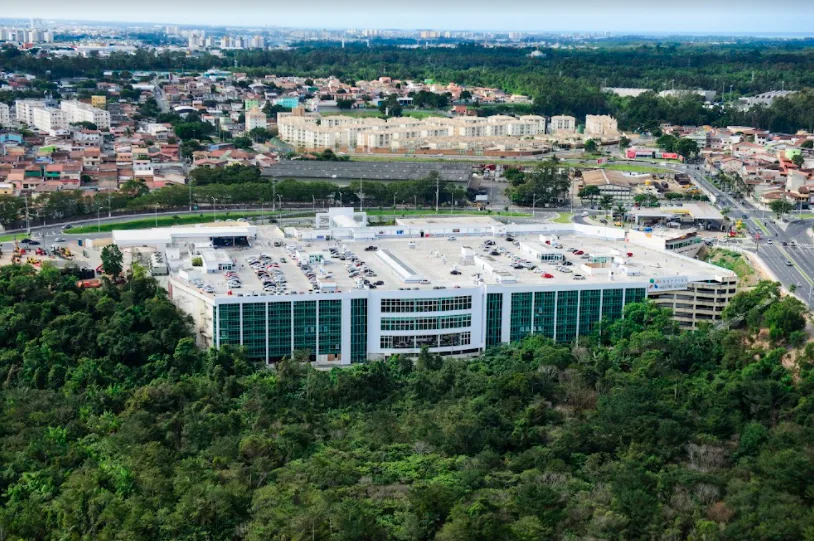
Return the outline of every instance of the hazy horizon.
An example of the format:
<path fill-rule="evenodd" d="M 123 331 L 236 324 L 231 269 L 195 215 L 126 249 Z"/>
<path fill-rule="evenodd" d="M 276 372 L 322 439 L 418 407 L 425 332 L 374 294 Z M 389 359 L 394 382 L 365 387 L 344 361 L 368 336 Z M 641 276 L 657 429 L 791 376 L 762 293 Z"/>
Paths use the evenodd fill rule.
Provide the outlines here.
<path fill-rule="evenodd" d="M 353 10 L 325 0 L 317 0 L 304 6 L 288 3 L 275 6 L 261 0 L 235 0 L 225 3 L 208 0 L 145 0 L 137 4 L 115 5 L 99 0 L 68 2 L 61 0 L 42 0 L 34 4 L 17 0 L 6 0 L 2 18 L 33 18 L 106 22 L 252 27 L 273 26 L 308 28 L 368 28 L 402 30 L 431 29 L 458 31 L 599 32 L 644 34 L 773 35 L 814 35 L 814 3 L 809 0 L 779 0 L 768 5 L 760 0 L 743 0 L 728 7 L 699 0 L 686 0 L 680 4 L 659 5 L 647 0 L 633 0 L 623 5 L 611 5 L 601 0 L 588 0 L 577 7 L 547 0 L 536 1 L 508 0 L 498 3 L 481 0 L 466 1 L 454 0 L 443 4 L 422 0 L 413 3 L 409 10 L 392 8 L 372 3 L 361 3 Z"/>

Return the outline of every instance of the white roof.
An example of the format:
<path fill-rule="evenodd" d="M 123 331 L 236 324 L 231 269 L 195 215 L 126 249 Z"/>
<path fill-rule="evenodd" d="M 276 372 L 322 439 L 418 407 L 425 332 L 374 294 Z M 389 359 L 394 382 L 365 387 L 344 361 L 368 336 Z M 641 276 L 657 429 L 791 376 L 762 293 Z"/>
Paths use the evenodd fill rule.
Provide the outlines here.
<path fill-rule="evenodd" d="M 112 234 L 114 243 L 120 246 L 164 245 L 178 243 L 185 239 L 192 241 L 196 239 L 209 239 L 217 237 L 252 237 L 256 235 L 256 227 L 240 222 L 227 223 L 203 224 L 192 226 L 184 226 L 164 228 L 155 228 L 143 230 L 114 230 Z"/>

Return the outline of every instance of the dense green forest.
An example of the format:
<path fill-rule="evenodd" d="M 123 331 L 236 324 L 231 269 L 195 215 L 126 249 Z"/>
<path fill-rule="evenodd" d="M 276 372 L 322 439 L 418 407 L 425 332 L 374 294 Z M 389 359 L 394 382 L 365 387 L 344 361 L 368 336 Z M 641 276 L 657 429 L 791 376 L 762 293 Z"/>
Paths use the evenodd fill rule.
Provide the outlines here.
<path fill-rule="evenodd" d="M 614 113 L 625 130 L 653 129 L 661 122 L 720 125 L 749 124 L 776 131 L 791 132 L 801 129 L 814 130 L 814 94 L 808 92 L 769 108 L 756 108 L 744 114 L 732 107 L 707 107 L 694 96 L 682 99 L 660 98 L 651 93 L 634 99 L 616 98 L 600 91 L 602 86 L 647 88 L 656 92 L 670 88 L 715 90 L 728 100 L 769 90 L 814 88 L 814 49 L 810 40 L 717 45 L 667 42 L 616 44 L 580 48 L 542 49 L 543 57 L 529 58 L 530 49 L 501 47 L 491 48 L 465 44 L 450 48 L 406 49 L 393 46 L 363 47 L 356 45 L 343 47 L 304 46 L 289 50 L 261 50 L 230 51 L 221 56 L 202 54 L 189 56 L 181 52 L 154 53 L 143 49 L 134 54 L 114 53 L 107 57 L 44 58 L 8 47 L 0 52 L 0 70 L 18 70 L 48 77 L 91 77 L 100 79 L 105 70 L 178 70 L 202 71 L 214 67 L 236 69 L 256 75 L 336 76 L 347 82 L 374 79 L 382 76 L 498 87 L 513 93 L 526 94 L 534 98 L 532 112 L 545 115 L 570 114 L 581 117 L 587 114 Z"/>
<path fill-rule="evenodd" d="M 403 358 L 362 364 L 346 370 L 316 371 L 296 357 L 270 370 L 251 364 L 238 350 L 200 351 L 193 346 L 189 321 L 180 315 L 155 283 L 137 268 L 124 284 L 78 291 L 72 278 L 46 266 L 41 273 L 18 266 L 0 268 L 0 538 L 12 540 L 467 540 L 614 539 L 811 541 L 814 537 L 814 350 L 810 347 L 790 355 L 785 348 L 800 341 L 801 306 L 793 299 L 776 300 L 777 288 L 769 283 L 738 297 L 726 315 L 744 323 L 741 329 L 680 332 L 665 312 L 650 304 L 629 305 L 623 321 L 602 324 L 602 333 L 578 346 L 556 345 L 538 337 L 495 349 L 472 361 L 443 359 L 423 352 L 415 364 Z"/>

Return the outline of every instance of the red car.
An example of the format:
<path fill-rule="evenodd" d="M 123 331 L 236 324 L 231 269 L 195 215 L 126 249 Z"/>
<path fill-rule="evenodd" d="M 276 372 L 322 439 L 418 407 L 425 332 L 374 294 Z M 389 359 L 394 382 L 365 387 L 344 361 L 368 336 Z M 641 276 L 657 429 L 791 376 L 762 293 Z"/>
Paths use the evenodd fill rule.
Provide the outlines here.
<path fill-rule="evenodd" d="M 576 255 L 584 255 L 584 251 L 580 250 L 578 250 L 573 253 Z"/>
<path fill-rule="evenodd" d="M 548 273 L 544 273 L 540 276 L 546 279 L 550 279 L 555 277 L 552 274 Z"/>

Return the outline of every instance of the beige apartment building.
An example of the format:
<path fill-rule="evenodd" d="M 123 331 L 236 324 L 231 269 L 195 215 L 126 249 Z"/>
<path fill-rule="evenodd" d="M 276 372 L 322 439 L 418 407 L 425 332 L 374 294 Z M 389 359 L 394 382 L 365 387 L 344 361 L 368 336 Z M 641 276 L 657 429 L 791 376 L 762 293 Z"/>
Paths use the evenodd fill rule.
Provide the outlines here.
<path fill-rule="evenodd" d="M 585 131 L 585 135 L 603 138 L 609 138 L 619 136 L 617 120 L 608 115 L 586 115 Z"/>
<path fill-rule="evenodd" d="M 549 133 L 553 135 L 564 134 L 574 134 L 576 131 L 576 121 L 575 117 L 566 115 L 557 115 L 551 117 L 549 127 Z"/>
<path fill-rule="evenodd" d="M 278 128 L 281 139 L 296 147 L 312 150 L 328 148 L 335 149 L 346 149 L 351 152 L 401 151 L 420 148 L 433 149 L 457 149 L 467 151 L 477 148 L 484 149 L 494 146 L 541 148 L 541 141 L 534 142 L 537 137 L 545 138 L 546 118 L 541 116 L 531 115 L 516 117 L 500 115 L 485 118 L 473 117 L 448 118 L 442 117 L 429 117 L 422 120 L 411 118 L 395 118 L 385 119 L 338 116 L 322 117 L 316 114 L 305 114 L 301 113 L 278 114 Z M 524 144 L 519 144 L 522 138 Z"/>

